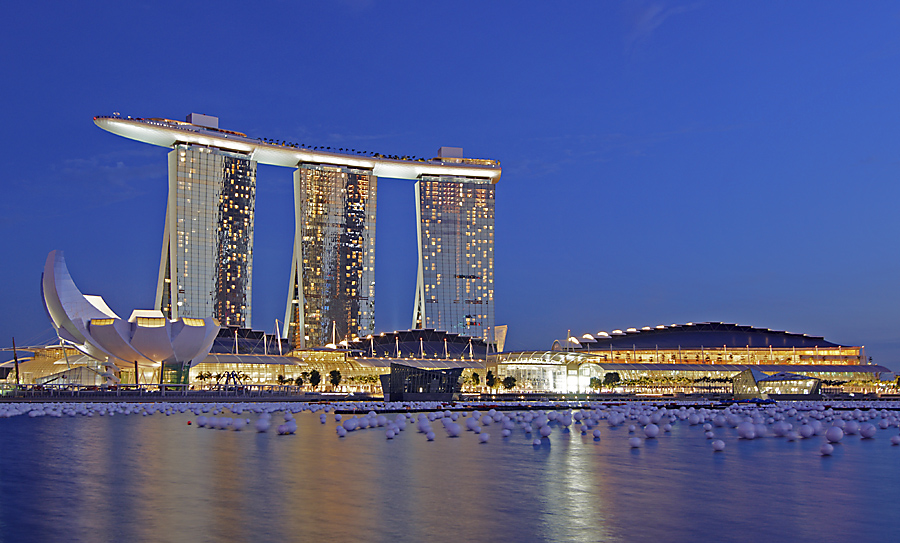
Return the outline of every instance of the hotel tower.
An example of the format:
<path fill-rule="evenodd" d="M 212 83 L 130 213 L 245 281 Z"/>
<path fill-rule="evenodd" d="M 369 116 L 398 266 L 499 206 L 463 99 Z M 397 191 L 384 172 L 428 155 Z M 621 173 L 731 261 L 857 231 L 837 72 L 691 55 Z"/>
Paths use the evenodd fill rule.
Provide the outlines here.
<path fill-rule="evenodd" d="M 375 220 L 377 179 L 371 171 L 334 166 L 303 164 L 294 173 L 295 215 L 295 237 L 285 320 L 287 336 L 296 347 L 321 346 L 374 333 L 375 271 Z"/>
<path fill-rule="evenodd" d="M 354 150 L 311 147 L 298 143 L 249 137 L 242 133 L 219 129 L 217 117 L 191 113 L 186 122 L 159 118 L 95 117 L 94 122 L 104 130 L 142 142 L 169 148 L 169 192 L 156 304 L 171 320 L 180 317 L 216 317 L 222 325 L 251 327 L 253 248 L 257 163 L 294 168 L 295 233 L 282 335 L 296 348 L 312 348 L 371 335 L 375 329 L 375 223 L 378 177 L 414 180 L 417 203 L 418 266 L 413 325 L 494 340 L 493 271 L 494 186 L 502 173 L 498 161 L 463 158 L 461 148 L 442 147 L 434 159 L 369 154 Z"/>
<path fill-rule="evenodd" d="M 488 178 L 422 175 L 415 184 L 417 207 L 418 253 L 418 269 L 413 318 L 413 328 L 433 328 L 493 342 L 494 312 L 494 181 Z M 443 147 L 438 153 L 443 160 L 462 159 L 462 149 Z"/>
<path fill-rule="evenodd" d="M 253 231 L 256 184 L 256 162 L 244 155 L 199 145 L 177 144 L 169 154 L 169 192 L 156 298 L 158 307 L 168 318 L 190 317 L 203 318 L 213 316 L 223 325 L 251 327 Z"/>

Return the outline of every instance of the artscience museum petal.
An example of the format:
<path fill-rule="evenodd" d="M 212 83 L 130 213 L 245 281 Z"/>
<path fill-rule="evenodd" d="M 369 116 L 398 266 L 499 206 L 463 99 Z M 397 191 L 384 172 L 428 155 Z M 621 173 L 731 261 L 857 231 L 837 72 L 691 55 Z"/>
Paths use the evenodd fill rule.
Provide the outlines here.
<path fill-rule="evenodd" d="M 45 308 L 60 339 L 95 359 L 118 368 L 131 368 L 136 364 L 141 367 L 157 367 L 161 364 L 179 374 L 187 374 L 186 370 L 203 361 L 208 354 L 219 330 L 219 322 L 213 318 L 190 318 L 168 319 L 158 310 L 135 310 L 126 321 L 109 309 L 101 297 L 85 295 L 77 288 L 68 271 L 62 251 L 53 251 L 48 255 L 42 278 L 42 291 Z"/>

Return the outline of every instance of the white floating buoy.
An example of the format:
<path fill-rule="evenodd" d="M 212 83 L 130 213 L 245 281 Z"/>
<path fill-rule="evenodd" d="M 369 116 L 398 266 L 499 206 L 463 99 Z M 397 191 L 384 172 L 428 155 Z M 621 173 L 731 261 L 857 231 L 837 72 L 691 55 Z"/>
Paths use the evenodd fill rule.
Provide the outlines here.
<path fill-rule="evenodd" d="M 599 429 L 594 429 L 592 433 L 592 434 L 595 439 L 599 439 L 601 436 L 601 430 Z"/>
<path fill-rule="evenodd" d="M 532 443 L 533 446 L 538 447 L 542 444 L 540 439 L 536 438 L 535 438 Z"/>
<path fill-rule="evenodd" d="M 717 452 L 723 451 L 725 447 L 725 445 L 724 441 L 720 440 L 714 440 L 712 443 L 713 450 Z"/>
<path fill-rule="evenodd" d="M 827 430 L 825 434 L 825 437 L 827 441 L 832 443 L 836 443 L 841 441 L 844 435 L 843 430 L 839 427 L 833 426 Z"/>
<path fill-rule="evenodd" d="M 753 440 L 756 436 L 756 429 L 753 423 L 745 421 L 738 424 L 737 429 L 738 436 L 744 439 Z"/>
<path fill-rule="evenodd" d="M 829 456 L 833 453 L 834 449 L 833 445 L 832 445 L 828 443 L 824 443 L 821 447 L 820 449 L 821 455 L 825 456 Z M 837 429 L 840 430 L 840 428 Z"/>
<path fill-rule="evenodd" d="M 892 436 L 890 440 L 893 446 L 894 445 L 900 445 L 900 435 L 894 435 L 896 436 Z"/>
<path fill-rule="evenodd" d="M 482 433 L 480 434 L 479 435 L 479 439 L 480 443 L 486 443 L 488 442 L 490 438 L 490 434 L 486 433 Z"/>
<path fill-rule="evenodd" d="M 874 438 L 877 432 L 875 425 L 868 423 L 864 423 L 866 424 L 861 425 L 859 431 L 860 434 L 863 439 L 869 439 Z"/>
<path fill-rule="evenodd" d="M 641 439 L 637 437 L 631 437 L 628 442 L 631 448 L 637 448 L 641 447 L 642 443 Z"/>

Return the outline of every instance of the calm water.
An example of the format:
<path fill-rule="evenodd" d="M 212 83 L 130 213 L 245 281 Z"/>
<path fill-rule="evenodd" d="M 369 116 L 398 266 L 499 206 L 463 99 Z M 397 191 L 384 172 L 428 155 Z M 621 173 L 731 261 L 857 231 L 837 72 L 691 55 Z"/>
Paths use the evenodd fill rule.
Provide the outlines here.
<path fill-rule="evenodd" d="M 0 541 L 758 541 L 894 541 L 900 539 L 900 448 L 888 444 L 897 429 L 881 430 L 873 441 L 847 435 L 832 457 L 818 456 L 822 436 L 791 443 L 777 437 L 738 442 L 732 429 L 715 429 L 728 445 L 723 453 L 713 453 L 701 427 L 679 422 L 671 432 L 634 450 L 627 447 L 628 429 L 602 426 L 603 440 L 555 429 L 550 444 L 535 448 L 520 429 L 504 440 L 497 425 L 490 426 L 491 443 L 481 445 L 470 431 L 455 439 L 447 438 L 438 420 L 433 425 L 438 438 L 431 443 L 411 425 L 394 440 L 386 441 L 383 428 L 357 431 L 338 439 L 332 414 L 323 426 L 316 415 L 298 414 L 299 431 L 294 436 L 203 429 L 185 424 L 196 416 L 180 415 L 0 419 Z"/>

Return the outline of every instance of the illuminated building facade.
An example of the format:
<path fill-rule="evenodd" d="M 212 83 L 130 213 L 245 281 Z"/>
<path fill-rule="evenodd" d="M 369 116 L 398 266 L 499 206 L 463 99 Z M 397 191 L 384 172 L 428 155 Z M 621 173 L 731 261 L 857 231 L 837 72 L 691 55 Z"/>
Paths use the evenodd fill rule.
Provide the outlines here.
<path fill-rule="evenodd" d="M 825 364 L 854 365 L 866 363 L 861 347 L 844 346 L 828 341 L 821 337 L 719 322 L 706 322 L 614 330 L 610 333 L 585 334 L 578 338 L 569 338 L 569 351 L 590 352 L 601 359 L 610 362 L 696 364 L 779 364 L 820 365 Z M 554 345 L 554 349 L 567 350 L 563 345 Z"/>
<path fill-rule="evenodd" d="M 669 386 L 672 392 L 685 392 L 718 380 L 730 379 L 742 371 L 752 368 L 769 375 L 784 372 L 799 372 L 818 379 L 845 380 L 877 380 L 878 375 L 890 372 L 885 367 L 869 364 L 862 346 L 845 346 L 830 342 L 820 337 L 718 322 L 705 322 L 625 329 L 573 337 L 563 342 L 555 341 L 550 351 L 513 352 L 490 355 L 488 364 L 498 376 L 513 376 L 522 390 L 556 392 L 589 392 L 591 378 L 604 379 L 608 373 L 615 373 L 623 381 L 639 387 L 642 383 Z"/>
<path fill-rule="evenodd" d="M 494 180 L 486 178 L 443 176 L 420 176 L 416 184 L 418 246 L 418 269 L 413 322 L 413 328 L 434 328 L 461 335 L 481 338 L 488 342 L 493 342 L 494 313 L 494 209 L 495 193 Z M 446 160 L 446 147 L 438 154 Z"/>
<path fill-rule="evenodd" d="M 176 144 L 168 156 L 169 168 L 169 193 L 157 291 L 157 306 L 170 319 L 185 317 L 199 318 L 214 317 L 223 325 L 249 327 L 251 322 L 253 237 L 256 183 L 256 162 L 245 155 L 199 145 Z"/>
<path fill-rule="evenodd" d="M 371 171 L 334 166 L 303 164 L 294 173 L 295 209 L 295 238 L 288 299 L 285 319 L 287 336 L 295 348 L 317 347 L 370 334 L 374 331 L 375 303 L 375 226 L 377 179 Z"/>
<path fill-rule="evenodd" d="M 499 161 L 463 158 L 461 148 L 442 147 L 435 158 L 403 157 L 249 137 L 243 133 L 220 129 L 216 116 L 190 114 L 186 122 L 162 118 L 94 117 L 96 126 L 120 136 L 175 150 L 169 153 L 169 198 L 157 294 L 158 307 L 170 318 L 215 316 L 223 326 L 250 327 L 254 208 L 257 164 L 295 168 L 295 237 L 285 320 L 281 333 L 295 347 L 316 347 L 369 334 L 374 328 L 374 261 L 376 181 L 378 177 L 416 180 L 419 256 L 413 327 L 439 329 L 494 342 L 493 273 L 494 185 L 502 174 Z"/>

